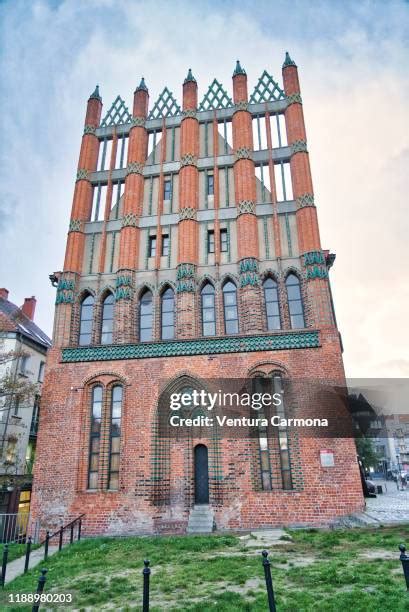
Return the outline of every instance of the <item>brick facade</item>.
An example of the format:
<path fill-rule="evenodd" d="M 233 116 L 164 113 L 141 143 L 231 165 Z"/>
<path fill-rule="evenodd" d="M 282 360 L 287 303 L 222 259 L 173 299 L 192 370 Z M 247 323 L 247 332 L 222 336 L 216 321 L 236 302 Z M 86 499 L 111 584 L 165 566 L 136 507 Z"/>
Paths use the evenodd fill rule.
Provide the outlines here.
<path fill-rule="evenodd" d="M 98 90 L 89 98 L 63 272 L 56 273 L 58 280 L 53 349 L 49 353 L 43 395 L 31 518 L 50 528 L 83 512 L 85 534 L 110 534 L 184 532 L 195 497 L 194 448 L 199 442 L 209 447 L 209 499 L 218 529 L 239 529 L 294 524 L 327 524 L 340 516 L 363 509 L 363 501 L 354 441 L 347 438 L 316 438 L 287 433 L 292 485 L 284 489 L 282 449 L 277 435 L 269 431 L 269 488 L 261 481 L 262 461 L 257 437 L 229 439 L 218 434 L 168 440 L 158 437 L 158 398 L 164 387 L 180 382 L 189 386 L 206 379 L 280 375 L 284 381 L 319 379 L 341 387 L 345 382 L 340 340 L 331 305 L 328 274 L 330 260 L 321 247 L 309 162 L 297 68 L 288 55 L 283 66 L 283 90 L 275 82 L 274 96 L 269 88 L 248 98 L 247 75 L 238 62 L 234 72 L 232 99 L 220 85 L 216 99 L 209 92 L 199 104 L 197 83 L 190 70 L 184 84 L 181 108 L 167 89 L 149 113 L 149 94 L 143 79 L 134 94 L 133 116 L 126 109 L 116 122 L 101 121 L 102 102 Z M 122 400 L 118 486 L 109 487 L 116 464 L 112 401 L 113 387 L 122 386 Z M 235 284 L 239 343 L 225 332 L 229 315 L 224 292 L 226 281 Z M 276 282 L 279 324 L 269 328 L 263 283 L 268 277 Z M 214 287 L 215 332 L 205 332 L 201 292 L 208 282 Z M 101 420 L 95 444 L 92 440 L 91 406 L 94 386 L 102 387 Z M 111 342 L 101 344 L 105 327 L 104 300 L 111 292 L 115 297 Z M 295 316 L 288 285 L 289 275 L 299 284 L 303 326 Z M 101 184 L 107 186 L 103 214 L 92 218 L 94 197 Z M 87 295 L 93 298 L 91 323 L 84 323 L 81 304 Z M 115 164 L 123 138 L 128 138 L 128 154 L 122 170 Z M 334 450 L 334 467 L 321 467 L 320 452 L 323 448 Z M 265 128 L 265 147 L 255 146 L 254 121 Z M 166 316 L 165 291 L 173 291 L 174 315 Z M 284 116 L 286 134 L 279 133 L 279 146 L 273 143 L 273 131 Z M 98 158 L 111 141 L 109 162 L 102 169 Z M 284 194 L 293 193 L 278 200 L 277 169 L 281 169 Z M 113 193 L 121 180 L 125 189 L 116 208 Z M 96 468 L 96 485 L 89 489 L 89 466 Z M 312 400 L 300 389 L 297 402 L 306 405 Z M 143 321 L 147 321 L 149 338 L 141 343 Z M 80 331 L 90 334 L 84 346 L 78 347 Z M 151 306 L 143 306 L 141 298 L 150 291 Z M 226 121 L 231 123 L 231 142 L 226 143 Z M 227 185 L 229 168 L 233 171 L 233 186 Z M 118 234 L 119 245 L 115 251 L 113 235 Z M 98 456 L 90 459 L 91 443 Z M 160 133 L 160 142 L 149 144 Z M 283 181 L 287 165 L 290 177 Z"/>

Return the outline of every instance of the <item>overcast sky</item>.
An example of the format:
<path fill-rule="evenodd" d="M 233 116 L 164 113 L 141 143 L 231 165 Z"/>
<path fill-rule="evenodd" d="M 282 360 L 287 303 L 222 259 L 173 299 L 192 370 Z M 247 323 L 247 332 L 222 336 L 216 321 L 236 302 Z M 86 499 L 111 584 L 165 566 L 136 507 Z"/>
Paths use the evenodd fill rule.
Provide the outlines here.
<path fill-rule="evenodd" d="M 338 323 L 344 340 L 346 373 L 350 376 L 409 376 L 409 256 L 409 143 L 409 3 L 403 2 L 310 1 L 170 2 L 115 0 L 3 1 L 0 5 L 2 106 L 1 110 L 0 219 L 0 285 L 9 288 L 11 301 L 21 304 L 25 296 L 35 295 L 38 300 L 36 319 L 45 332 L 51 333 L 55 294 L 48 281 L 48 274 L 62 269 L 67 229 L 87 98 L 99 82 L 105 113 L 119 92 L 131 109 L 132 93 L 144 74 L 152 103 L 166 84 L 181 102 L 181 84 L 190 66 L 198 80 L 199 99 L 216 76 L 231 93 L 231 77 L 237 57 L 247 72 L 250 92 L 265 68 L 281 83 L 281 66 L 287 49 L 299 68 L 315 194 L 323 248 L 336 252 L 337 259 L 331 274 Z"/>

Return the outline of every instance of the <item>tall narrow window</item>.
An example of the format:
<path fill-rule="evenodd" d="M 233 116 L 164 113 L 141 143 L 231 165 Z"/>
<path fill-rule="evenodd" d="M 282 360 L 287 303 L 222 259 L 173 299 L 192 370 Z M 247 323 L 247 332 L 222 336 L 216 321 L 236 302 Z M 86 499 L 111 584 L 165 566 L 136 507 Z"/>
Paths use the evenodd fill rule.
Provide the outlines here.
<path fill-rule="evenodd" d="M 156 254 L 156 236 L 149 236 L 148 253 L 148 257 L 154 257 Z"/>
<path fill-rule="evenodd" d="M 215 299 L 215 289 L 211 283 L 206 283 L 201 291 L 202 324 L 202 330 L 204 336 L 214 336 L 216 333 L 216 322 Z"/>
<path fill-rule="evenodd" d="M 161 255 L 164 256 L 168 256 L 169 254 L 169 234 L 163 234 L 162 236 L 162 240 Z"/>
<path fill-rule="evenodd" d="M 213 196 L 214 194 L 214 175 L 212 174 L 207 174 L 207 195 L 209 196 Z"/>
<path fill-rule="evenodd" d="M 223 297 L 225 326 L 225 330 L 226 334 L 235 334 L 239 332 L 238 323 L 237 294 L 237 289 L 233 282 L 229 281 L 223 286 Z"/>
<path fill-rule="evenodd" d="M 170 178 L 164 180 L 164 200 L 171 200 L 172 198 L 172 181 Z"/>
<path fill-rule="evenodd" d="M 106 297 L 103 303 L 102 314 L 101 339 L 101 344 L 111 344 L 113 340 L 113 333 L 114 311 L 114 297 L 112 293 L 109 293 Z"/>
<path fill-rule="evenodd" d="M 280 463 L 283 489 L 288 490 L 293 488 L 292 480 L 288 433 L 287 427 L 280 425 L 278 429 L 278 438 L 280 453 Z M 285 414 L 284 395 L 282 378 L 280 374 L 275 374 L 273 377 L 273 383 L 274 393 L 280 395 L 281 401 L 276 409 L 278 416 L 285 419 Z"/>
<path fill-rule="evenodd" d="M 227 228 L 223 228 L 221 229 L 220 230 L 220 248 L 221 252 L 228 252 L 228 235 Z"/>
<path fill-rule="evenodd" d="M 257 417 L 260 418 L 260 425 L 258 426 L 259 450 L 260 458 L 261 480 L 262 490 L 271 490 L 272 488 L 271 470 L 269 446 L 268 428 L 262 424 L 265 419 L 265 411 L 263 405 L 258 412 Z M 255 392 L 262 394 L 266 392 L 271 393 L 271 380 L 269 379 L 257 377 L 253 383 L 253 388 Z"/>
<path fill-rule="evenodd" d="M 80 312 L 80 322 L 79 345 L 87 345 L 91 344 L 92 334 L 92 324 L 93 314 L 94 298 L 89 294 L 82 302 Z"/>
<path fill-rule="evenodd" d="M 280 329 L 281 327 L 279 307 L 278 288 L 276 281 L 268 277 L 263 284 L 266 311 L 267 319 L 267 329 L 270 330 Z"/>
<path fill-rule="evenodd" d="M 174 294 L 173 290 L 169 287 L 162 295 L 161 302 L 161 339 L 173 339 L 175 334 L 175 315 Z"/>
<path fill-rule="evenodd" d="M 210 253 L 214 253 L 215 251 L 215 243 L 214 230 L 208 230 L 207 235 L 207 252 Z"/>
<path fill-rule="evenodd" d="M 289 274 L 286 280 L 287 295 L 290 318 L 292 328 L 304 328 L 305 326 L 304 313 L 299 278 L 294 274 Z"/>
<path fill-rule="evenodd" d="M 92 388 L 91 409 L 91 424 L 90 437 L 89 460 L 88 483 L 88 489 L 97 489 L 98 483 L 99 456 L 100 450 L 101 421 L 102 411 L 102 403 L 103 391 L 102 386 L 99 385 Z"/>
<path fill-rule="evenodd" d="M 122 386 L 114 386 L 112 390 L 111 401 L 110 441 L 109 471 L 108 488 L 116 490 L 119 489 L 119 474 L 120 452 L 121 417 L 122 405 Z"/>
<path fill-rule="evenodd" d="M 140 325 L 139 336 L 141 342 L 150 341 L 152 340 L 153 312 L 153 299 L 151 290 L 146 290 L 143 294 L 140 300 Z"/>

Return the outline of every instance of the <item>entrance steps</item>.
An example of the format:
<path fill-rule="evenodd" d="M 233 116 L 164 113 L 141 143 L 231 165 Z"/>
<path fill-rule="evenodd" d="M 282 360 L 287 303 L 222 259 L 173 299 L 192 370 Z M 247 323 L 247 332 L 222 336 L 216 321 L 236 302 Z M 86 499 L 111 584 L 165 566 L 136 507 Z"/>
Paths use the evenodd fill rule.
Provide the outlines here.
<path fill-rule="evenodd" d="M 195 504 L 195 506 L 191 509 L 189 517 L 187 529 L 187 533 L 211 533 L 214 529 L 214 512 L 209 505 L 205 504 Z"/>

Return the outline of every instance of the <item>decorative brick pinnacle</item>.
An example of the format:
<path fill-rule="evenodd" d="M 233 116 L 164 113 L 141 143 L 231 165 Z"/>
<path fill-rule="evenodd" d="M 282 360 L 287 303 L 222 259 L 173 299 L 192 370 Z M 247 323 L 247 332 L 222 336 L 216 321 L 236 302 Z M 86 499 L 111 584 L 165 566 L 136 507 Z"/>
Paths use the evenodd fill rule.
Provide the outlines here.
<path fill-rule="evenodd" d="M 180 162 L 182 167 L 191 165 L 197 167 L 197 159 L 195 155 L 193 154 L 189 153 L 184 155 L 183 155 Z"/>
<path fill-rule="evenodd" d="M 304 140 L 297 140 L 290 144 L 290 146 L 293 154 L 300 152 L 308 152 L 307 147 L 307 142 Z"/>
<path fill-rule="evenodd" d="M 84 127 L 84 129 L 83 134 L 85 135 L 92 134 L 90 135 L 95 135 L 96 131 L 96 127 L 95 126 L 86 124 Z"/>
<path fill-rule="evenodd" d="M 72 232 L 81 232 L 82 228 L 82 221 L 78 219 L 71 219 L 69 225 L 69 233 Z"/>
<path fill-rule="evenodd" d="M 144 117 L 133 116 L 131 119 L 132 128 L 136 126 L 139 127 L 145 127 L 146 121 Z"/>
<path fill-rule="evenodd" d="M 84 169 L 78 169 L 76 177 L 76 181 L 83 180 L 89 180 L 88 175 L 88 170 Z"/>
<path fill-rule="evenodd" d="M 138 226 L 138 216 L 134 213 L 130 212 L 123 217 L 122 222 L 122 227 L 129 227 L 127 226 L 136 227 Z"/>
<path fill-rule="evenodd" d="M 239 147 L 235 152 L 235 160 L 237 161 L 241 159 L 252 159 L 252 150 L 246 147 Z"/>
<path fill-rule="evenodd" d="M 237 207 L 238 211 L 238 216 L 245 213 L 250 214 L 255 214 L 255 204 L 253 201 L 249 200 L 243 200 L 238 203 Z"/>
<path fill-rule="evenodd" d="M 144 166 L 142 163 L 138 162 L 131 162 L 127 164 L 127 169 L 126 173 L 127 175 L 132 174 L 138 174 L 142 175 L 143 173 Z"/>
<path fill-rule="evenodd" d="M 146 91 L 147 93 L 148 89 L 145 82 L 144 77 L 142 77 L 139 85 L 136 89 L 135 91 L 140 91 L 138 90 Z"/>
<path fill-rule="evenodd" d="M 185 220 L 196 219 L 197 213 L 196 209 L 195 209 L 191 207 L 184 207 L 179 210 L 179 221 Z"/>
<path fill-rule="evenodd" d="M 100 101 L 102 101 L 102 99 L 99 92 L 99 85 L 96 85 L 96 87 L 94 91 L 91 95 L 89 99 L 96 99 Z"/>
<path fill-rule="evenodd" d="M 184 85 L 185 84 L 189 82 L 193 82 L 196 83 L 196 80 L 192 73 L 192 72 L 191 68 L 189 68 L 187 76 L 184 81 Z"/>
<path fill-rule="evenodd" d="M 287 50 L 286 53 L 285 59 L 283 64 L 283 68 L 285 68 L 289 66 L 295 66 L 296 68 L 296 63 L 292 60 Z"/>
<path fill-rule="evenodd" d="M 235 69 L 233 73 L 233 77 L 241 74 L 246 75 L 246 71 L 241 67 L 240 62 L 241 61 L 237 60 Z"/>

